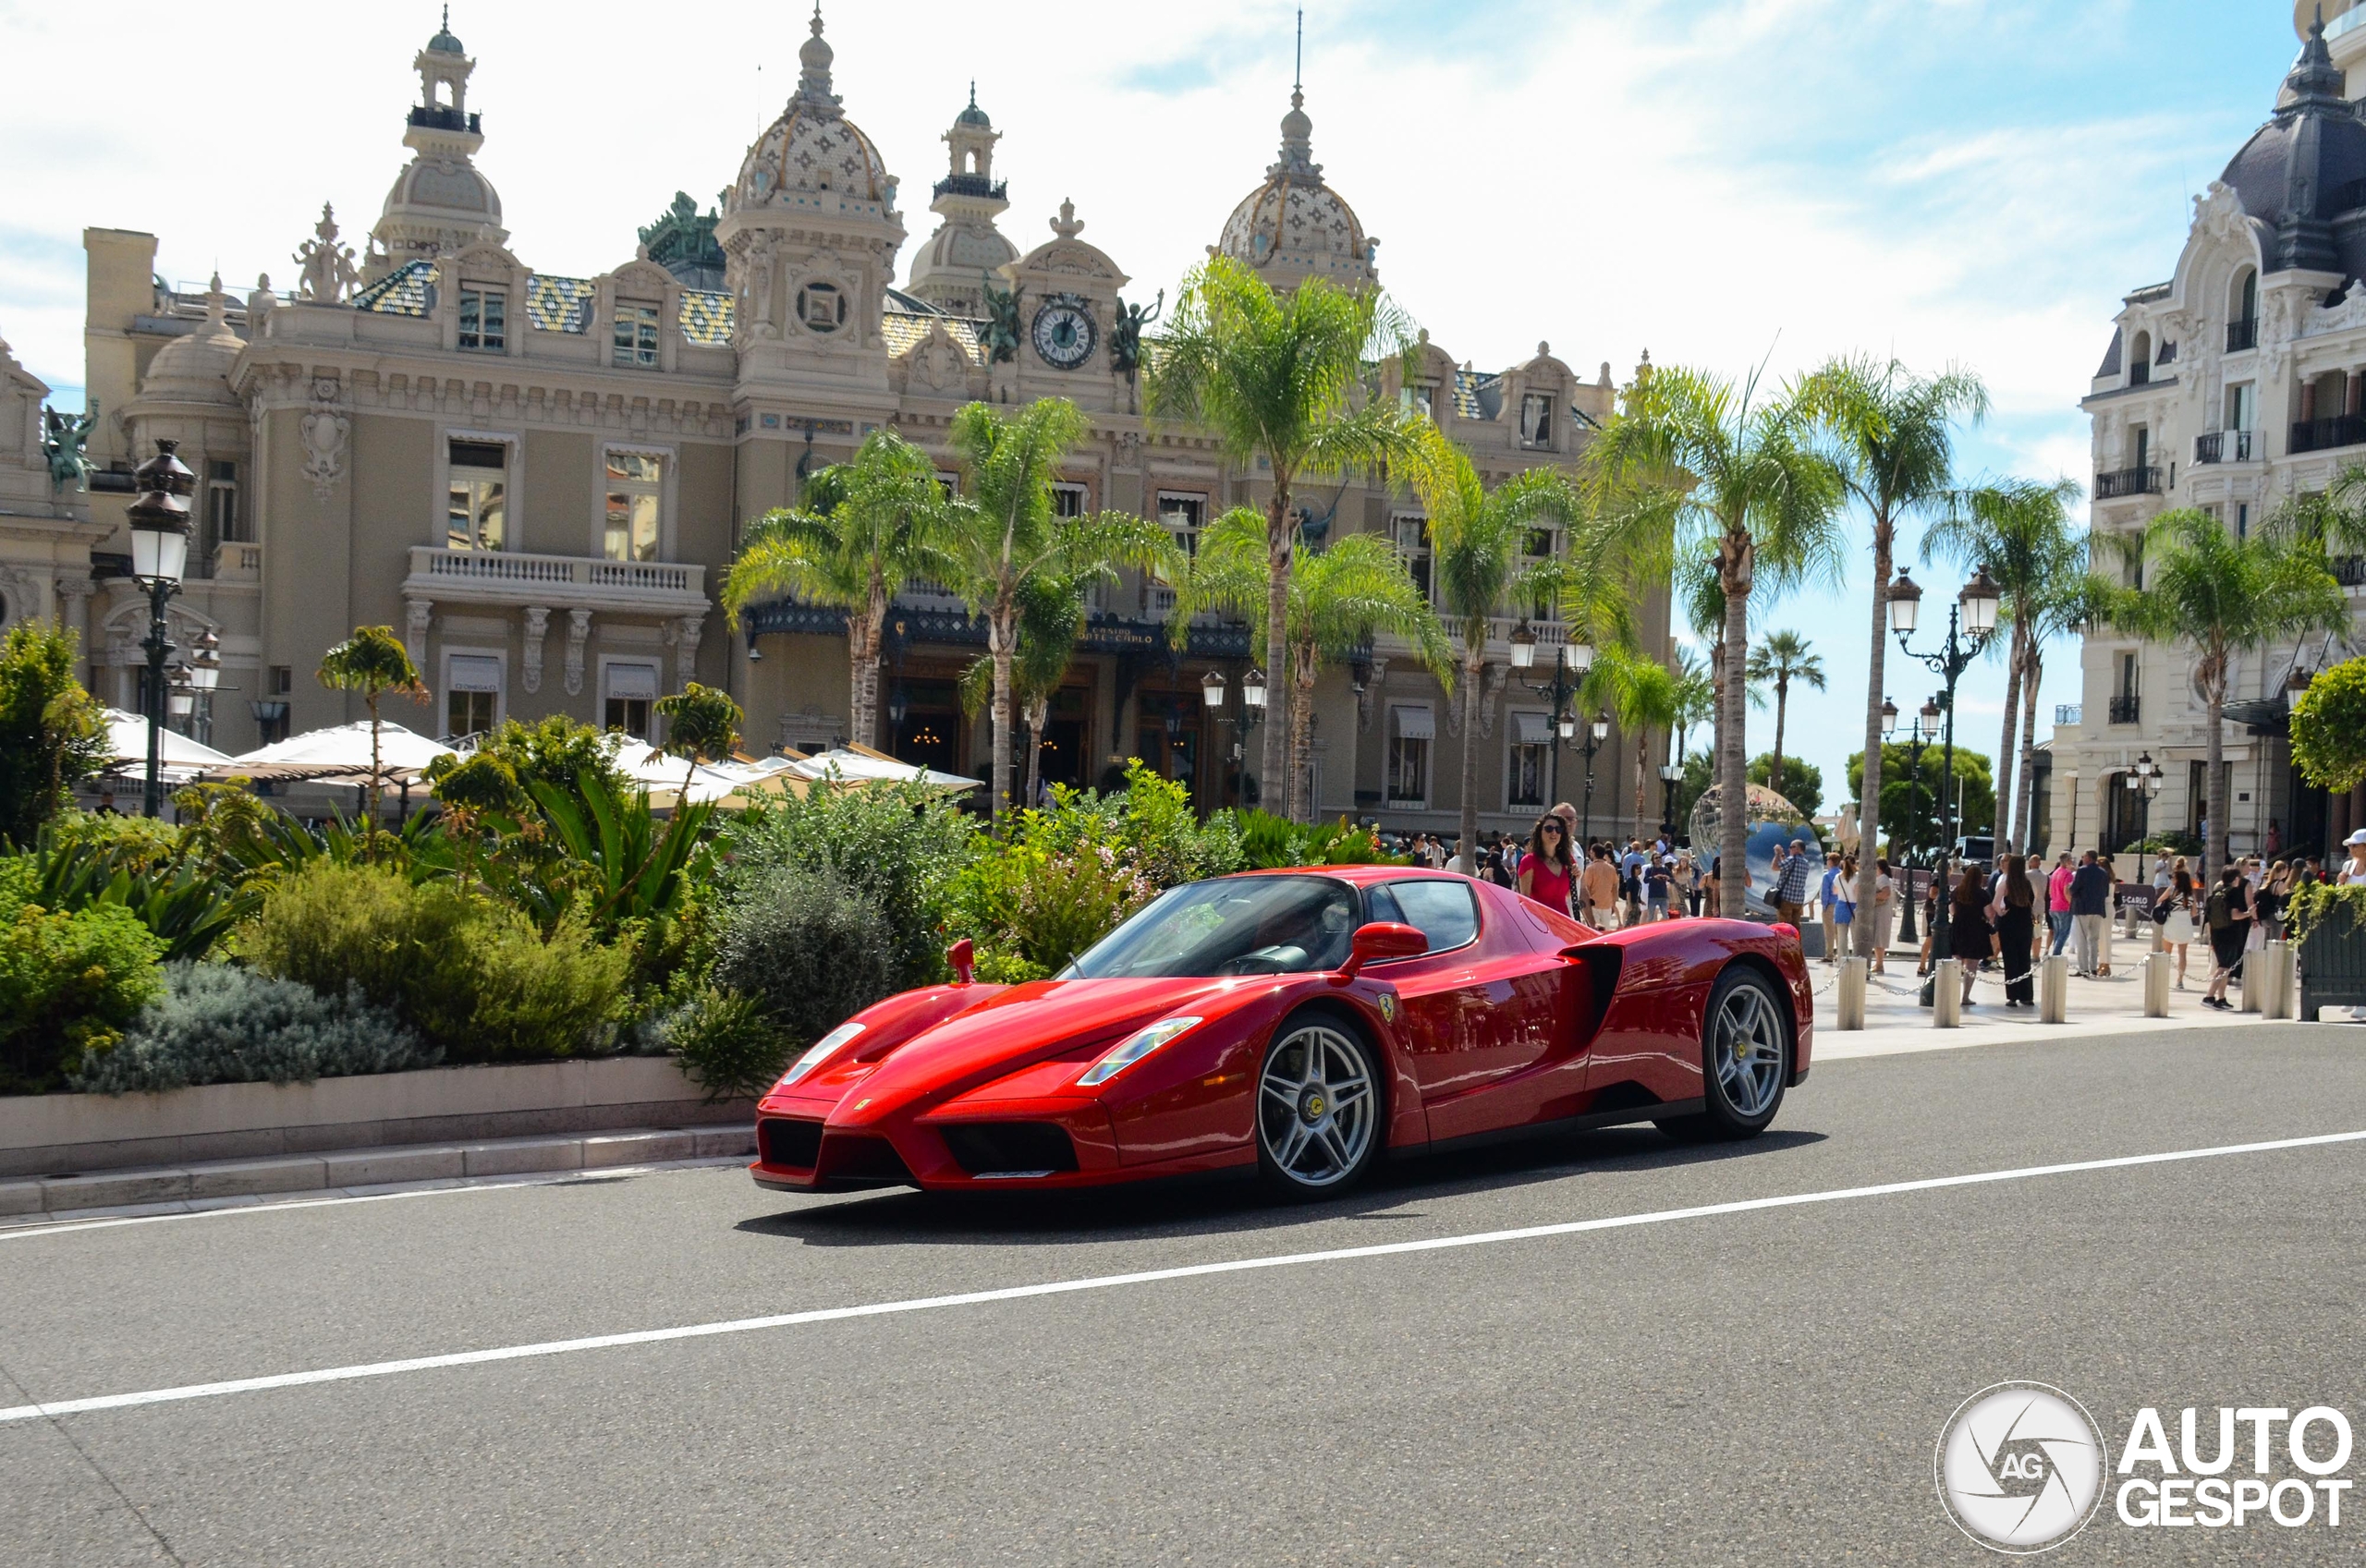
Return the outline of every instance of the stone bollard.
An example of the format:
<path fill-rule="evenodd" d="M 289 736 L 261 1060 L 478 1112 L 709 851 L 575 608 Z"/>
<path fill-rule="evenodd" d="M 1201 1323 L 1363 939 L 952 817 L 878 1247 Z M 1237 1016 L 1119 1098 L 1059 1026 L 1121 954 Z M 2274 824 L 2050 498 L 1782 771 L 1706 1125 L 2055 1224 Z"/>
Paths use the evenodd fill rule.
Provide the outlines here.
<path fill-rule="evenodd" d="M 2069 960 L 2067 955 L 2049 954 L 2041 961 L 2039 978 L 2039 1000 L 2041 1021 L 2046 1024 L 2067 1023 L 2067 997 Z"/>
<path fill-rule="evenodd" d="M 1870 959 L 1848 955 L 1840 959 L 1836 989 L 1836 1028 L 1845 1031 L 1863 1030 L 1866 1027 L 1867 996 Z"/>
<path fill-rule="evenodd" d="M 1953 958 L 1944 958 L 1937 962 L 1933 985 L 1933 1027 L 1953 1028 L 1960 1026 L 1962 981 L 1962 962 Z"/>
<path fill-rule="evenodd" d="M 2268 1017 L 2275 1019 L 2295 1019 L 2298 1015 L 2298 982 L 2294 950 L 2287 942 L 2278 941 L 2269 942 L 2262 956 L 2267 961 L 2269 986 L 2263 995 Z"/>
<path fill-rule="evenodd" d="M 2144 1016 L 2152 1018 L 2165 1018 L 2168 1015 L 2171 980 L 2173 977 L 2174 955 L 2162 954 L 2147 955 L 2140 963 Z"/>
<path fill-rule="evenodd" d="M 2155 922 L 2151 924 L 2152 941 L 2151 951 L 2157 953 L 2166 952 L 2167 948 L 2165 938 L 2165 927 Z"/>

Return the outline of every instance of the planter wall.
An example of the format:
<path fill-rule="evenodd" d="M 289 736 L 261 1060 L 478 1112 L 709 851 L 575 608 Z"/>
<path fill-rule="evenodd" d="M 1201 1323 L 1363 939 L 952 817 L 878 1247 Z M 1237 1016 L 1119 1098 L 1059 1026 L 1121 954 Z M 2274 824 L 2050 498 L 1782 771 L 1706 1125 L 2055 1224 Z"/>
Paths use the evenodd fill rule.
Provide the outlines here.
<path fill-rule="evenodd" d="M 2320 1006 L 2366 1006 L 2366 923 L 2347 930 L 2331 929 L 2348 925 L 2347 919 L 2338 914 L 2311 931 L 2299 951 L 2300 990 L 2299 1017 L 2304 1021 L 2316 1022 Z"/>
<path fill-rule="evenodd" d="M 751 1102 L 707 1103 L 669 1057 L 624 1057 L 604 1060 L 457 1067 L 319 1080 L 308 1085 L 230 1084 L 124 1096 L 69 1094 L 0 1098 L 0 1176 L 43 1175 L 372 1147 L 656 1126 L 689 1127 L 751 1121 Z"/>

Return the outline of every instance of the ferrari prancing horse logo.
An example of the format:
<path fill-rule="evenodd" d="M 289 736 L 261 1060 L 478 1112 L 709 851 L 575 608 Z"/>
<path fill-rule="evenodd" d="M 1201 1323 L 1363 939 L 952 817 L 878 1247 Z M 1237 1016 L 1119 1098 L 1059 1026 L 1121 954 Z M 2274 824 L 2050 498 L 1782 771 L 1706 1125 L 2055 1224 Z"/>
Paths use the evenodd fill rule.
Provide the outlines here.
<path fill-rule="evenodd" d="M 1378 1000 L 1379 1008 L 1384 1020 L 1393 1023 L 1396 1010 L 1396 999 L 1393 994 L 1384 993 Z"/>

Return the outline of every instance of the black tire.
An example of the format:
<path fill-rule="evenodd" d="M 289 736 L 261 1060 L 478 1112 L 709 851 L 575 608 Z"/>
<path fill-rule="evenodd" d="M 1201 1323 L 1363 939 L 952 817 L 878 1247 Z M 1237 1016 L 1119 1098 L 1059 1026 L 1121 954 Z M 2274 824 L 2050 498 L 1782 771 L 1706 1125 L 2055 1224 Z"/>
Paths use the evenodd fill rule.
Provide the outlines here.
<path fill-rule="evenodd" d="M 1335 1013 L 1316 1010 L 1295 1014 L 1275 1029 L 1260 1068 L 1252 1112 L 1260 1173 L 1267 1191 L 1290 1201 L 1311 1201 L 1350 1190 L 1369 1173 L 1386 1142 L 1387 1111 L 1382 1057 L 1359 1027 Z"/>
<path fill-rule="evenodd" d="M 1737 965 L 1722 974 L 1709 994 L 1702 1023 L 1703 1112 L 1697 1115 L 1657 1121 L 1654 1125 L 1669 1136 L 1685 1142 L 1736 1141 L 1756 1136 L 1771 1124 L 1781 1107 L 1796 1046 L 1791 1007 L 1778 986 L 1755 968 Z"/>

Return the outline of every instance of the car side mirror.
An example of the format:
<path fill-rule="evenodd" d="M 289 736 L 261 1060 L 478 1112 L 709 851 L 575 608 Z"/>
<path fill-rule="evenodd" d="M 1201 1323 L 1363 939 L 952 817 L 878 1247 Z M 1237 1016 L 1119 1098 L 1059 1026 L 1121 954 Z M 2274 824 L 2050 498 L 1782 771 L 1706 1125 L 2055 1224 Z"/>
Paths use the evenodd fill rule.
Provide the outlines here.
<path fill-rule="evenodd" d="M 974 944 L 971 939 L 963 938 L 949 946 L 945 955 L 955 975 L 955 984 L 965 986 L 972 983 L 974 977 Z"/>
<path fill-rule="evenodd" d="M 1406 923 L 1383 921 L 1365 924 L 1355 932 L 1348 959 L 1334 976 L 1335 982 L 1343 984 L 1354 978 L 1368 964 L 1420 955 L 1429 951 L 1429 939 L 1418 929 Z"/>

